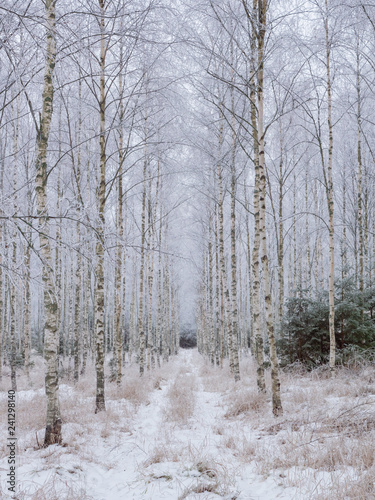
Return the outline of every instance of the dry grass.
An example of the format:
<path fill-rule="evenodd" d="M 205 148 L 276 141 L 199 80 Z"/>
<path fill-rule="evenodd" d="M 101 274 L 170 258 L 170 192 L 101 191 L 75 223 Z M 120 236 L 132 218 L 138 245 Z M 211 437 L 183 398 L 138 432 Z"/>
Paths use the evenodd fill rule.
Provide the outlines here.
<path fill-rule="evenodd" d="M 18 445 L 19 449 L 24 449 L 36 446 L 36 436 L 35 432 L 45 426 L 46 406 L 45 396 L 38 392 L 39 393 L 29 393 L 27 398 L 17 397 L 16 416 L 16 430 L 18 438 Z M 4 426 L 4 435 L 6 435 L 5 424 L 7 421 L 7 410 L 6 399 L 0 405 L 0 421 Z M 8 453 L 7 444 L 6 440 L 0 440 L 0 458 L 5 457 Z"/>
<path fill-rule="evenodd" d="M 264 474 L 273 469 L 288 469 L 295 467 L 309 468 L 328 472 L 349 467 L 362 471 L 367 470 L 374 465 L 375 457 L 375 435 L 365 436 L 355 440 L 349 438 L 345 439 L 339 435 L 334 436 L 322 435 L 318 432 L 313 432 L 309 430 L 284 432 L 278 439 L 277 444 L 268 440 L 264 442 L 260 441 L 257 462 L 259 471 Z"/>
<path fill-rule="evenodd" d="M 84 446 L 84 437 L 94 439 L 106 439 L 121 432 L 131 432 L 137 408 L 142 404 L 147 404 L 150 393 L 154 390 L 155 385 L 160 385 L 164 379 L 165 374 L 159 370 L 140 379 L 137 367 L 127 368 L 123 382 L 120 388 L 114 383 L 106 383 L 106 411 L 95 415 L 95 373 L 94 366 L 89 362 L 85 373 L 76 384 L 68 378 L 67 371 L 60 381 L 60 400 L 61 416 L 63 424 L 63 445 L 73 452 L 85 455 Z M 43 444 L 46 409 L 46 399 L 42 383 L 42 388 L 36 392 L 29 392 L 24 396 L 19 389 L 17 401 L 17 428 L 23 432 L 19 434 L 19 449 L 38 449 L 38 443 Z M 44 363 L 41 358 L 36 358 L 34 370 L 38 372 L 31 372 L 33 383 L 31 389 L 35 390 L 36 381 L 43 381 Z M 18 380 L 19 386 L 30 390 L 30 385 L 25 377 L 20 376 Z M 0 422 L 6 422 L 6 404 L 1 404 L 0 409 Z M 0 444 L 0 457 L 6 456 L 7 452 L 6 445 Z M 96 459 L 88 453 L 86 458 L 90 461 Z M 3 385 L 7 386 L 7 381 L 3 380 Z"/>
<path fill-rule="evenodd" d="M 235 418 L 241 415 L 247 415 L 253 413 L 263 413 L 268 406 L 267 403 L 267 397 L 264 393 L 259 393 L 254 389 L 246 388 L 239 386 L 237 386 L 234 391 L 229 394 L 226 401 L 228 408 L 225 415 L 226 418 Z"/>
<path fill-rule="evenodd" d="M 178 443 L 174 444 L 166 437 L 159 440 L 152 450 L 148 457 L 143 463 L 142 466 L 146 468 L 153 464 L 156 464 L 166 462 L 178 462 L 181 457 L 181 447 Z"/>
<path fill-rule="evenodd" d="M 216 482 L 198 482 L 198 484 L 189 488 L 185 489 L 185 490 L 178 498 L 178 500 L 184 500 L 188 498 L 193 499 L 192 493 L 197 495 L 196 499 L 197 498 L 202 498 L 201 494 L 208 492 L 209 493 L 213 493 L 217 495 L 222 496 L 219 491 L 219 484 Z"/>
<path fill-rule="evenodd" d="M 319 496 L 319 500 L 375 500 L 375 470 L 372 470 L 360 475 L 360 477 L 354 480 L 347 477 L 341 478 L 341 481 L 338 481 L 333 478 L 333 486 L 329 492 L 322 492 Z"/>
<path fill-rule="evenodd" d="M 206 452 L 205 448 L 199 447 L 197 448 L 190 445 L 184 451 L 183 457 L 186 464 L 190 464 L 189 470 L 197 480 L 190 488 L 185 489 L 183 493 L 178 497 L 179 499 L 192 498 L 190 495 L 194 493 L 198 494 L 208 492 L 215 493 L 219 496 L 228 498 L 235 484 L 234 480 L 236 472 L 226 461 L 222 461 L 219 457 L 214 457 Z M 201 496 L 196 498 L 202 498 Z"/>
<path fill-rule="evenodd" d="M 63 446 L 52 453 L 48 449 L 36 451 L 42 463 L 41 469 L 50 470 L 64 463 L 66 453 L 71 453 L 81 460 L 102 465 L 100 457 L 93 452 L 93 443 L 105 441 L 117 443 L 122 432 L 135 433 L 138 408 L 149 403 L 153 391 L 165 390 L 165 407 L 161 409 L 165 432 L 154 442 L 144 442 L 150 449 L 140 469 L 153 474 L 153 465 L 168 462 L 183 464 L 192 473 L 187 488 L 180 488 L 181 498 L 202 498 L 230 494 L 236 472 L 235 465 L 255 463 L 258 473 L 266 475 L 273 474 L 287 486 L 296 486 L 300 498 L 314 500 L 375 499 L 375 367 L 363 363 L 352 368 L 338 368 L 335 380 L 331 380 L 325 366 L 309 373 L 301 365 L 280 373 L 284 416 L 275 420 L 271 413 L 270 394 L 259 394 L 256 389 L 256 375 L 254 363 L 248 358 L 241 359 L 241 382 L 234 383 L 227 364 L 223 368 L 213 367 L 193 353 L 192 363 L 198 365 L 202 385 L 191 371 L 191 366 L 173 361 L 166 366 L 140 377 L 137 366 L 126 366 L 121 387 L 114 382 L 106 382 L 106 399 L 107 411 L 95 415 L 95 368 L 89 362 L 86 373 L 75 386 L 67 370 L 61 380 L 60 400 L 63 423 Z M 18 428 L 23 430 L 18 442 L 20 450 L 36 447 L 35 429 L 44 429 L 46 408 L 44 390 L 19 396 L 17 405 Z M 65 484 L 62 492 L 59 483 L 51 481 L 40 487 L 35 484 L 31 490 L 21 489 L 19 499 L 83 500 L 90 499 L 77 474 L 75 480 Z M 186 433 L 195 428 L 196 390 L 201 386 L 211 394 L 202 400 L 203 404 L 218 400 L 219 404 L 214 410 L 216 417 L 207 433 L 207 440 L 198 446 L 186 441 Z M 18 373 L 19 390 L 44 388 L 44 361 L 36 356 L 35 367 L 28 382 L 21 369 Z M 1 386 L 5 391 L 9 389 L 8 369 L 6 365 Z M 0 422 L 5 422 L 6 404 L 0 406 Z M 0 442 L 0 455 L 5 457 L 7 450 Z M 267 373 L 267 387 L 271 387 Z M 44 431 L 39 431 L 39 442 Z"/>
<path fill-rule="evenodd" d="M 17 500 L 93 500 L 92 496 L 87 494 L 85 486 L 79 481 L 75 484 L 67 484 L 66 481 L 59 481 L 53 478 L 41 486 L 37 485 L 31 485 L 26 488 L 19 488 L 17 495 Z M 6 498 L 6 495 L 2 496 L 0 490 L 0 498 Z"/>
<path fill-rule="evenodd" d="M 249 463 L 254 460 L 257 455 L 258 447 L 258 443 L 251 439 L 249 439 L 242 431 L 238 431 L 234 434 L 230 434 L 225 436 L 223 440 L 223 446 L 231 451 L 235 457 L 239 458 L 243 463 Z"/>
<path fill-rule="evenodd" d="M 224 392 L 228 391 L 232 389 L 234 384 L 233 378 L 230 373 L 228 364 L 226 362 L 223 368 L 213 366 L 206 360 L 200 360 L 199 376 L 203 378 L 202 379 L 203 387 L 206 392 Z"/>
<path fill-rule="evenodd" d="M 113 400 L 125 399 L 137 407 L 148 402 L 149 394 L 154 388 L 154 375 L 147 373 L 141 378 L 139 375 L 139 371 L 136 367 L 132 367 L 125 374 L 120 387 L 114 382 L 108 384 L 107 391 L 107 398 Z"/>
<path fill-rule="evenodd" d="M 169 387 L 166 397 L 167 399 L 167 404 L 163 411 L 163 414 L 165 421 L 181 425 L 186 425 L 194 412 L 196 400 L 196 395 L 195 393 L 197 381 L 195 376 L 185 371 L 179 373 Z"/>
<path fill-rule="evenodd" d="M 213 429 L 214 434 L 221 437 L 221 446 L 244 463 L 255 463 L 259 473 L 267 476 L 274 471 L 284 470 L 284 485 L 295 486 L 307 498 L 319 500 L 366 499 L 375 499 L 375 366 L 363 364 L 354 368 L 337 368 L 336 378 L 331 380 L 326 366 L 309 373 L 300 365 L 281 373 L 281 383 L 284 417 L 276 420 L 272 417 L 269 396 L 256 392 L 256 376 L 254 362 L 245 358 L 241 362 L 241 382 L 233 384 L 227 367 L 221 370 L 201 363 L 200 372 L 205 391 L 223 393 L 223 403 L 227 424 L 223 421 L 218 422 Z M 247 434 L 229 426 L 240 421 L 248 428 Z M 311 471 L 315 478 L 306 484 L 306 471 Z M 267 387 L 270 387 L 268 374 Z"/>
<path fill-rule="evenodd" d="M 95 368 L 94 364 L 90 362 L 87 366 L 84 374 L 80 375 L 79 379 L 75 384 L 72 380 L 64 379 L 64 383 L 66 383 L 74 387 L 79 394 L 83 394 L 87 397 L 95 397 L 96 388 L 93 382 L 96 378 Z"/>
<path fill-rule="evenodd" d="M 152 371 L 146 371 L 144 375 L 140 378 L 139 371 L 139 367 L 136 365 L 129 366 L 124 371 L 122 381 L 119 387 L 114 381 L 107 384 L 106 395 L 108 399 L 115 400 L 124 399 L 129 402 L 137 408 L 142 404 L 147 404 L 149 401 L 149 397 L 151 392 L 156 389 L 161 389 L 162 386 L 166 384 L 168 379 L 173 378 L 176 372 L 176 367 L 172 361 L 168 366 L 163 366 Z"/>
<path fill-rule="evenodd" d="M 281 373 L 284 417 L 276 421 L 266 417 L 260 430 L 262 438 L 250 449 L 254 456 L 258 472 L 267 475 L 276 469 L 285 471 L 285 485 L 296 486 L 302 493 L 302 488 L 308 484 L 316 484 L 316 490 L 309 490 L 307 498 L 323 500 L 362 499 L 375 499 L 374 481 L 375 477 L 375 404 L 373 380 L 375 380 L 375 369 L 369 366 L 363 366 L 353 372 L 345 368 L 338 369 L 335 380 L 327 379 L 325 369 L 320 369 L 315 372 L 307 373 L 302 370 Z M 234 453 L 238 453 L 238 443 L 229 437 L 225 443 Z M 306 483 L 306 473 L 309 469 L 315 478 Z"/>

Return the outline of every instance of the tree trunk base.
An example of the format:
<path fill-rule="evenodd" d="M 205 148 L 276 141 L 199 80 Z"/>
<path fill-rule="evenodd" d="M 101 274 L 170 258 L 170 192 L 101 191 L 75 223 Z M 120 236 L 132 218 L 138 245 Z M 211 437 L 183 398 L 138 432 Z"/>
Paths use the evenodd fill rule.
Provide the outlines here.
<path fill-rule="evenodd" d="M 273 415 L 276 417 L 281 417 L 283 414 L 283 410 L 281 404 L 281 402 L 273 402 Z"/>
<path fill-rule="evenodd" d="M 47 447 L 53 444 L 61 444 L 62 440 L 61 427 L 62 429 L 62 423 L 61 419 L 57 419 L 54 424 L 53 426 L 49 425 L 47 425 L 45 434 L 44 445 L 42 446 Z"/>
<path fill-rule="evenodd" d="M 95 414 L 99 413 L 100 411 L 104 411 L 106 410 L 105 405 L 104 397 L 98 397 L 97 395 L 96 400 L 96 405 Z"/>

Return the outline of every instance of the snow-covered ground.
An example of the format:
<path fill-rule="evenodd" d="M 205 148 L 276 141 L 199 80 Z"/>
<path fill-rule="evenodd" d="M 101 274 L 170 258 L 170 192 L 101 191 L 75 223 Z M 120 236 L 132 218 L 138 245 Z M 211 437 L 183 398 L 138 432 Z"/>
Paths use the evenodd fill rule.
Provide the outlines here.
<path fill-rule="evenodd" d="M 38 448 L 44 434 L 45 400 L 42 385 L 42 362 L 37 360 L 29 390 L 26 381 L 21 378 L 17 399 L 18 462 L 17 467 L 18 499 L 50 500 L 159 499 L 181 500 L 221 498 L 263 500 L 286 499 L 375 499 L 374 481 L 375 473 L 375 404 L 374 368 L 366 367 L 356 371 L 339 370 L 336 381 L 329 380 L 323 371 L 310 374 L 293 372 L 282 376 L 284 416 L 276 420 L 272 417 L 269 397 L 257 394 L 254 368 L 249 358 L 244 358 L 241 365 L 242 379 L 235 385 L 227 369 L 213 368 L 194 351 L 183 350 L 171 362 L 140 379 L 135 366 L 126 368 L 121 390 L 113 383 L 107 382 L 107 411 L 94 415 L 95 379 L 92 366 L 76 386 L 66 378 L 61 381 L 60 394 L 63 425 L 63 446 Z M 0 392 L 1 422 L 0 465 L 2 498 L 7 498 L 5 480 L 8 471 L 6 441 L 6 392 Z M 7 390 L 7 384 L 4 380 L 0 389 Z"/>

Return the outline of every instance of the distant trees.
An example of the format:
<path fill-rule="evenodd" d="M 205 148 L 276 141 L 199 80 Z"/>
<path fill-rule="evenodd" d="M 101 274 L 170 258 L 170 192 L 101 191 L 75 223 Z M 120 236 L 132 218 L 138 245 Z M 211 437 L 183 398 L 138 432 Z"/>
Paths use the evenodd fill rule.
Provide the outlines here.
<path fill-rule="evenodd" d="M 114 356 L 116 382 L 121 383 L 124 363 L 133 362 L 136 357 L 126 359 L 127 352 L 139 353 L 139 328 L 143 322 L 147 349 L 145 367 L 151 370 L 164 351 L 164 359 L 177 352 L 179 341 L 179 304 L 173 253 L 168 226 L 173 229 L 173 217 L 178 205 L 168 196 L 161 197 L 162 184 L 173 189 L 173 175 L 168 168 L 168 156 L 173 147 L 168 139 L 176 111 L 166 107 L 169 89 L 168 65 L 156 26 L 163 30 L 166 26 L 159 16 L 154 15 L 154 2 L 144 4 L 124 1 L 117 4 L 100 0 L 95 4 L 83 2 L 77 12 L 75 3 L 69 5 L 50 0 L 45 5 L 45 19 L 40 17 L 36 0 L 24 11 L 20 5 L 2 5 L 4 28 L 8 35 L 2 46 L 5 64 L 0 68 L 2 102 L 0 128 L 0 187 L 2 200 L 0 230 L 1 259 L 0 296 L 2 333 L 0 343 L 0 366 L 8 357 L 14 388 L 18 366 L 25 365 L 25 372 L 30 372 L 30 353 L 33 348 L 43 353 L 47 362 L 45 383 L 48 403 L 45 445 L 61 442 L 62 436 L 57 379 L 65 374 L 77 381 L 92 358 L 97 367 L 97 390 L 96 411 L 105 410 L 106 355 Z M 142 318 L 135 312 L 139 309 L 139 249 L 143 246 L 145 257 L 143 288 L 145 297 Z M 145 228 L 141 235 L 139 187 L 145 186 Z M 151 102 L 147 138 L 144 134 L 145 101 Z M 146 100 L 145 67 L 150 85 L 150 96 Z M 31 70 L 26 61 L 36 54 L 35 65 Z M 39 50 L 34 44 L 40 35 L 44 40 Z M 18 51 L 26 37 L 28 51 Z M 35 180 L 35 207 L 33 203 L 33 176 Z M 139 165 L 145 165 L 145 171 L 139 174 Z M 161 290 L 157 305 L 155 290 Z M 35 152 L 35 170 L 32 161 Z"/>
<path fill-rule="evenodd" d="M 216 108 L 218 145 L 216 157 L 217 201 L 218 223 L 218 243 L 220 267 L 220 277 L 215 277 L 222 287 L 225 300 L 223 315 L 226 319 L 224 331 L 228 332 L 226 340 L 230 365 L 236 381 L 240 378 L 238 365 L 239 347 L 243 345 L 238 320 L 242 315 L 238 310 L 237 297 L 243 285 L 238 283 L 237 219 L 236 210 L 237 185 L 241 176 L 244 183 L 250 175 L 254 180 L 254 235 L 252 252 L 246 252 L 248 263 L 252 268 L 252 283 L 251 318 L 258 371 L 258 389 L 265 391 L 262 320 L 261 311 L 264 305 L 266 330 L 271 353 L 273 409 L 275 415 L 282 414 L 271 290 L 271 281 L 266 223 L 266 201 L 267 173 L 265 144 L 267 131 L 270 125 L 265 116 L 265 93 L 269 87 L 265 76 L 266 40 L 270 29 L 268 25 L 268 3 L 260 2 L 243 2 L 210 3 L 210 8 L 206 14 L 209 20 L 206 24 L 208 32 L 205 38 L 201 37 L 198 42 L 206 58 L 206 70 L 210 77 L 216 80 L 209 92 L 205 91 L 207 101 Z M 230 284 L 228 284 L 224 253 L 224 204 L 224 164 L 230 173 L 230 190 L 231 196 L 230 217 L 231 223 Z M 244 174 L 236 165 L 243 162 L 255 167 Z M 216 29 L 221 34 L 218 43 L 213 36 Z"/>
<path fill-rule="evenodd" d="M 280 12 L 275 4 L 229 0 L 225 2 L 213 2 L 199 13 L 204 20 L 190 35 L 195 49 L 199 48 L 201 73 L 197 85 L 212 123 L 206 122 L 205 148 L 207 161 L 220 166 L 220 176 L 211 177 L 206 168 L 203 175 L 207 197 L 212 203 L 202 224 L 203 254 L 200 295 L 202 307 L 198 307 L 198 347 L 212 360 L 211 352 L 220 342 L 231 366 L 231 329 L 236 323 L 230 317 L 221 296 L 222 278 L 232 268 L 233 244 L 229 255 L 229 235 L 236 234 L 236 270 L 223 290 L 229 290 L 231 298 L 246 296 L 247 300 L 239 302 L 239 331 L 235 334 L 240 354 L 246 351 L 242 339 L 251 331 L 249 342 L 258 364 L 258 388 L 265 391 L 264 374 L 265 358 L 274 365 L 274 413 L 278 413 L 278 384 L 275 339 L 285 364 L 287 350 L 291 309 L 303 307 L 308 303 L 321 303 L 328 326 L 330 369 L 334 377 L 336 353 L 352 342 L 355 336 L 340 336 L 346 329 L 342 314 L 344 295 L 336 292 L 335 281 L 340 276 L 358 284 L 350 300 L 361 297 L 371 283 L 374 241 L 369 226 L 374 194 L 371 167 L 373 163 L 373 135 L 364 116 L 373 105 L 369 73 L 372 43 L 365 43 L 357 28 L 361 24 L 361 33 L 369 18 L 369 7 L 357 3 L 349 7 L 333 1 L 311 2 L 307 13 Z M 223 237 L 227 262 L 218 275 L 211 278 L 212 247 L 209 228 L 216 209 L 219 213 L 223 206 L 224 228 L 234 221 L 235 230 Z M 358 327 L 371 339 L 372 321 L 362 308 Z M 226 195 L 236 191 L 234 218 Z M 300 340 L 300 360 L 308 352 L 307 343 Z M 309 327 L 299 328 L 301 338 L 309 337 Z M 323 339 L 322 358 L 326 362 L 327 339 Z M 231 168 L 234 163 L 239 172 L 234 183 Z M 217 310 L 211 321 L 212 302 Z M 231 150 L 237 150 L 233 164 Z M 368 270 L 368 281 L 364 277 L 364 269 Z M 224 187 L 220 198 L 220 181 Z M 213 322 L 214 336 L 209 333 Z M 249 264 L 254 272 L 249 277 Z M 373 29 L 370 22 L 365 29 Z"/>

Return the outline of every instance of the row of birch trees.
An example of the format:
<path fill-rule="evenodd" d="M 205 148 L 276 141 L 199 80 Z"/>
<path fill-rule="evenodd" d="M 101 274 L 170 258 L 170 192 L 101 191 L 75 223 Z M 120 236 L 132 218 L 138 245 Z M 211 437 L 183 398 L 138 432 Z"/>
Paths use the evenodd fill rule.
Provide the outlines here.
<path fill-rule="evenodd" d="M 1 7 L 1 22 L 4 35 L 1 48 L 0 179 L 1 213 L 0 236 L 1 255 L 0 280 L 0 378 L 3 364 L 10 366 L 12 388 L 17 389 L 17 368 L 23 364 L 27 377 L 32 369 L 31 354 L 33 350 L 44 354 L 46 365 L 45 383 L 47 402 L 45 445 L 61 442 L 62 434 L 58 391 L 59 377 L 66 372 L 76 381 L 85 373 L 88 362 L 94 361 L 96 373 L 96 412 L 105 410 L 106 354 L 111 353 L 112 378 L 120 385 L 124 375 L 124 363 L 138 362 L 140 375 L 177 353 L 179 342 L 179 291 L 173 244 L 169 243 L 174 211 L 178 210 L 178 199 L 170 193 L 174 185 L 171 136 L 176 113 L 168 105 L 172 73 L 168 56 L 170 43 L 164 41 L 167 19 L 158 13 L 159 2 L 115 2 L 104 0 L 65 3 L 56 0 L 4 3 Z"/>
<path fill-rule="evenodd" d="M 374 138 L 371 114 L 374 107 L 374 7 L 357 1 L 345 3 L 328 0 L 286 4 L 261 0 L 249 0 L 218 2 L 211 0 L 204 6 L 190 6 L 203 19 L 198 29 L 191 27 L 192 43 L 201 75 L 197 95 L 207 110 L 206 133 L 199 143 L 205 157 L 205 191 L 200 195 L 206 214 L 199 218 L 202 230 L 199 300 L 196 312 L 199 350 L 220 366 L 227 355 L 234 379 L 239 380 L 239 357 L 250 349 L 257 363 L 257 384 L 260 391 L 266 391 L 264 373 L 267 364 L 271 368 L 273 412 L 276 416 L 282 413 L 276 340 L 283 338 L 283 322 L 286 300 L 291 297 L 314 297 L 326 291 L 328 304 L 329 364 L 332 377 L 335 373 L 337 328 L 335 324 L 335 298 L 337 284 L 341 279 L 341 287 L 352 285 L 358 293 L 373 296 L 375 255 L 373 223 L 374 201 Z M 364 312 L 372 317 L 371 299 L 369 310 Z M 341 347 L 349 344 L 341 338 Z"/>
<path fill-rule="evenodd" d="M 62 441 L 58 388 L 60 376 L 67 372 L 76 382 L 92 361 L 96 367 L 96 412 L 106 410 L 105 387 L 109 377 L 121 385 L 127 363 L 138 362 L 140 376 L 178 352 L 181 321 L 195 315 L 198 349 L 219 367 L 227 357 L 234 380 L 240 381 L 240 357 L 250 351 L 256 361 L 258 391 L 266 391 L 265 370 L 270 365 L 273 414 L 282 415 L 277 347 L 285 336 L 283 322 L 288 298 L 326 294 L 330 369 L 333 377 L 336 364 L 336 313 L 337 280 L 350 281 L 358 293 L 371 295 L 375 280 L 374 146 L 373 142 L 375 7 L 356 1 L 317 0 L 284 2 L 262 0 L 152 1 L 107 0 L 62 2 L 55 0 L 25 2 L 6 0 L 1 4 L 0 131 L 0 377 L 3 365 L 8 366 L 13 389 L 17 385 L 17 367 L 23 366 L 27 376 L 32 368 L 32 350 L 43 353 L 46 361 L 46 393 L 48 402 L 45 445 Z M 195 311 L 190 310 L 189 281 L 195 280 Z"/>

